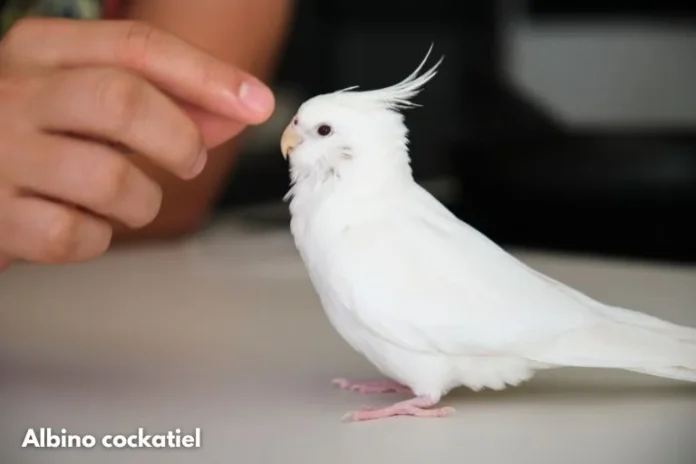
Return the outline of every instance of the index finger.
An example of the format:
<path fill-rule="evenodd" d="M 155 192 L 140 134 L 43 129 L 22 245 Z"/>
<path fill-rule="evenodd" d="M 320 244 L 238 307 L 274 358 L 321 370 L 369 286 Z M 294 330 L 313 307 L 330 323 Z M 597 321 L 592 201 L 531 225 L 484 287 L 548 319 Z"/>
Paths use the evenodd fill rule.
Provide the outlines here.
<path fill-rule="evenodd" d="M 144 77 L 165 92 L 213 113 L 233 119 L 244 124 L 259 124 L 268 119 L 273 111 L 275 102 L 272 92 L 257 78 L 203 52 L 179 38 L 143 23 L 130 21 L 88 21 L 33 18 L 21 21 L 9 31 L 3 40 L 4 50 L 9 52 L 9 60 L 20 61 L 22 65 L 60 67 L 97 66 L 123 67 Z"/>

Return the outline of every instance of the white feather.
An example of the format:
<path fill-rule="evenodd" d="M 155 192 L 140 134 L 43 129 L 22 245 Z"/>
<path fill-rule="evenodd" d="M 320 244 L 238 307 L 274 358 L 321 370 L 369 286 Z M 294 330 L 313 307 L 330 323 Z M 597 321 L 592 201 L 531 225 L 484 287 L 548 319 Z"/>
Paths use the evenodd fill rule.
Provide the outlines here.
<path fill-rule="evenodd" d="M 424 85 L 437 75 L 437 70 L 445 57 L 441 57 L 436 64 L 420 76 L 418 75 L 425 65 L 432 51 L 433 46 L 431 45 L 423 60 L 413 72 L 399 83 L 385 88 L 362 92 L 358 94 L 354 94 L 353 97 L 357 97 L 365 103 L 376 103 L 388 109 L 403 109 L 412 108 L 420 106 L 411 100 L 423 90 Z M 354 89 L 360 88 L 356 86 Z"/>
<path fill-rule="evenodd" d="M 408 157 L 405 125 L 394 109 L 414 106 L 410 101 L 435 74 L 438 64 L 419 77 L 425 59 L 417 70 L 400 83 L 387 88 L 365 92 L 346 91 L 320 96 L 305 103 L 298 113 L 305 140 L 293 153 L 291 161 L 294 183 L 291 193 L 291 232 L 330 322 L 352 347 L 365 356 L 387 376 L 412 388 L 416 395 L 428 395 L 436 400 L 456 386 L 499 389 L 531 379 L 536 370 L 566 366 L 616 368 L 696 382 L 696 329 L 683 327 L 628 309 L 607 306 L 524 265 L 479 232 L 458 219 L 413 180 Z M 325 139 L 313 137 L 311 130 L 318 121 L 335 125 L 335 134 Z M 339 155 L 349 147 L 351 157 Z"/>

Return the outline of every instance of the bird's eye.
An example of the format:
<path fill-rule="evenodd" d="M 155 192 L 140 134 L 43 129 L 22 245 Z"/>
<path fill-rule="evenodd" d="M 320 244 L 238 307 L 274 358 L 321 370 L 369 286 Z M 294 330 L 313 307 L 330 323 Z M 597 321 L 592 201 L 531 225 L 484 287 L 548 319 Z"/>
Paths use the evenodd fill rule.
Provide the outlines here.
<path fill-rule="evenodd" d="M 294 126 L 298 125 L 298 121 L 299 122 L 297 117 L 295 117 L 293 121 L 293 125 L 296 125 Z"/>
<path fill-rule="evenodd" d="M 324 137 L 329 135 L 332 131 L 331 127 L 329 125 L 323 124 L 317 128 L 317 132 L 320 136 Z"/>

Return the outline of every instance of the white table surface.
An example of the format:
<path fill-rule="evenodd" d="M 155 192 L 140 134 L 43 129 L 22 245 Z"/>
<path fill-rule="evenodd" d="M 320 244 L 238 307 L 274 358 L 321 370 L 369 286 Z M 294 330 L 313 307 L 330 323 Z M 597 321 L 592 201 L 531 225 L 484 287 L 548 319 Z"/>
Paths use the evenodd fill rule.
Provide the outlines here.
<path fill-rule="evenodd" d="M 160 463 L 443 463 L 492 464 L 514 462 L 542 464 L 583 463 L 679 464 L 696 462 L 696 389 L 689 385 L 614 371 L 562 370 L 543 374 L 524 386 L 498 393 L 474 393 L 457 390 L 442 402 L 458 409 L 456 415 L 442 419 L 397 418 L 363 423 L 344 423 L 341 415 L 364 404 L 383 405 L 401 398 L 397 395 L 366 396 L 338 390 L 330 385 L 332 377 L 376 378 L 376 370 L 348 347 L 328 325 L 287 232 L 249 228 L 229 219 L 187 242 L 114 251 L 92 263 L 67 267 L 16 266 L 0 276 L 0 459 L 3 464 Z M 679 323 L 696 326 L 696 267 L 681 267 L 518 252 L 517 256 L 540 270 L 602 300 L 643 310 Z M 38 450 L 22 449 L 20 445 L 28 427 L 66 428 L 76 434 L 130 433 L 140 427 L 162 433 L 175 428 L 202 430 L 203 447 L 190 450 Z"/>

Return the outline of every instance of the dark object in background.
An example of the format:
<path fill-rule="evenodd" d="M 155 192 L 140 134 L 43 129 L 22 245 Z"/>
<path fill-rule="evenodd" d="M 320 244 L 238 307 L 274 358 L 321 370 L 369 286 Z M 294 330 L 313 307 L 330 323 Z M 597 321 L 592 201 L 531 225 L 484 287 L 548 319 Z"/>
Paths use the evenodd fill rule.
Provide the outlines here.
<path fill-rule="evenodd" d="M 500 141 L 481 141 L 456 150 L 455 154 L 463 196 L 453 207 L 455 213 L 498 242 L 551 250 L 558 250 L 693 263 L 696 259 L 696 226 L 693 213 L 696 207 L 696 136 L 665 135 L 655 136 L 630 134 L 579 134 L 556 136 L 507 138 Z"/>
<path fill-rule="evenodd" d="M 680 0 L 614 0 L 610 1 L 600 0 L 530 0 L 526 2 L 529 13 L 536 19 L 552 19 L 587 20 L 618 19 L 622 20 L 631 19 L 640 19 L 653 21 L 658 18 L 677 20 L 696 17 L 696 5 Z"/>
<path fill-rule="evenodd" d="M 479 80 L 476 85 L 468 86 L 462 104 L 465 119 L 478 120 L 477 136 L 464 138 L 453 145 L 451 156 L 455 162 L 461 197 L 450 206 L 462 218 L 499 243 L 535 248 L 691 263 L 696 262 L 696 226 L 693 221 L 693 213 L 696 209 L 696 133 L 678 134 L 665 132 L 646 135 L 645 130 L 579 132 L 563 126 L 516 94 L 500 72 L 497 41 L 502 38 L 500 20 L 490 19 L 490 58 L 486 82 Z M 675 11 L 686 12 L 686 7 L 676 10 L 668 1 L 650 2 L 587 2 L 559 2 L 531 1 L 528 6 L 531 18 L 579 20 L 625 17 L 654 17 L 659 9 L 666 18 Z M 696 18 L 696 5 L 690 9 L 692 18 Z M 494 11 L 488 11 L 492 18 L 497 16 Z"/>

